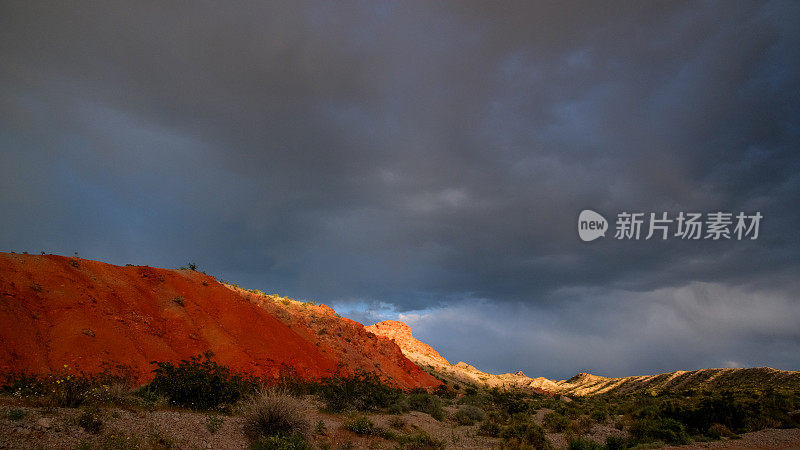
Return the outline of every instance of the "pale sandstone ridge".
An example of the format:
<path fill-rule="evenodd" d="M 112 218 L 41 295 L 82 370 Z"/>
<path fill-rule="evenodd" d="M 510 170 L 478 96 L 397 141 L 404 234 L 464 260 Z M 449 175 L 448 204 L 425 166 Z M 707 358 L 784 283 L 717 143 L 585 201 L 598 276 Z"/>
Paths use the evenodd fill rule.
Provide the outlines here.
<path fill-rule="evenodd" d="M 385 321 L 365 328 L 370 332 L 393 340 L 407 358 L 438 378 L 452 382 L 486 387 L 517 388 L 580 396 L 588 396 L 609 393 L 613 394 L 676 392 L 692 389 L 725 390 L 754 390 L 768 388 L 800 388 L 800 372 L 767 368 L 731 369 L 705 369 L 689 371 L 682 370 L 663 374 L 609 378 L 586 373 L 580 373 L 567 380 L 554 381 L 543 377 L 532 378 L 519 371 L 514 373 L 498 374 L 486 373 L 464 362 L 451 364 L 430 346 L 414 338 L 411 329 L 407 324 L 397 321 Z"/>
<path fill-rule="evenodd" d="M 400 347 L 404 354 L 413 354 L 417 359 L 426 361 L 434 364 L 449 365 L 449 362 L 430 346 L 412 337 L 412 329 L 404 322 L 388 320 L 365 327 L 367 331 L 374 333 L 378 336 L 382 336 L 390 339 L 397 343 Z"/>
<path fill-rule="evenodd" d="M 556 387 L 552 381 L 542 377 L 534 379 L 527 376 L 520 371 L 497 375 L 484 372 L 464 362 L 451 364 L 434 349 L 430 346 L 413 337 L 411 328 L 404 322 L 389 320 L 365 327 L 369 331 L 377 335 L 391 339 L 398 345 L 405 356 L 425 370 L 441 379 L 466 384 L 491 387 L 512 388 L 523 388 L 550 391 Z"/>

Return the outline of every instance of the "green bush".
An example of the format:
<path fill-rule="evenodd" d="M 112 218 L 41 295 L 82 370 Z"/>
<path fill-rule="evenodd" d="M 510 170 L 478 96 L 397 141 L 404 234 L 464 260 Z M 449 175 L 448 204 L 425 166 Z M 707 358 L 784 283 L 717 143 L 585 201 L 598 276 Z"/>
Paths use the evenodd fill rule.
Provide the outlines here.
<path fill-rule="evenodd" d="M 501 425 L 497 422 L 493 420 L 486 420 L 481 423 L 478 429 L 478 434 L 481 435 L 491 437 L 498 437 L 500 433 L 501 429 Z"/>
<path fill-rule="evenodd" d="M 444 417 L 444 412 L 442 408 L 442 403 L 440 398 L 436 396 L 423 391 L 415 391 L 410 394 L 408 398 L 408 405 L 410 409 L 426 413 L 438 420 L 442 420 Z"/>
<path fill-rule="evenodd" d="M 395 438 L 401 449 L 413 449 L 428 450 L 445 449 L 445 442 L 435 439 L 425 432 L 421 432 L 411 435 L 400 436 Z"/>
<path fill-rule="evenodd" d="M 570 425 L 570 421 L 567 417 L 563 415 L 558 412 L 553 411 L 545 415 L 543 423 L 545 428 L 550 432 L 559 433 L 565 431 Z"/>
<path fill-rule="evenodd" d="M 336 377 L 323 380 L 320 385 L 316 387 L 317 393 L 328 411 L 335 412 L 340 412 L 351 409 L 361 411 L 379 410 L 401 402 L 402 398 L 402 391 L 387 386 L 381 382 L 377 375 L 370 373 L 357 373 L 349 377 Z"/>
<path fill-rule="evenodd" d="M 343 424 L 343 428 L 354 433 L 358 435 L 370 435 L 377 434 L 378 430 L 372 421 L 368 418 L 364 416 L 354 416 Z"/>
<path fill-rule="evenodd" d="M 281 435 L 275 435 L 262 438 L 252 443 L 250 447 L 251 450 L 306 450 L 311 448 L 306 442 L 304 438 L 300 435 L 285 436 Z"/>
<path fill-rule="evenodd" d="M 9 420 L 14 421 L 18 421 L 24 418 L 26 414 L 24 410 L 13 408 L 9 410 L 8 410 L 6 415 Z"/>
<path fill-rule="evenodd" d="M 606 446 L 607 450 L 623 450 L 629 448 L 628 440 L 622 437 L 618 436 L 608 436 L 606 439 Z"/>
<path fill-rule="evenodd" d="M 568 446 L 568 450 L 605 450 L 605 446 L 604 446 L 593 441 L 582 437 L 578 437 L 570 440 Z"/>
<path fill-rule="evenodd" d="M 682 423 L 670 418 L 647 418 L 635 420 L 632 425 L 630 431 L 633 436 L 640 442 L 650 442 L 661 441 L 670 444 L 688 444 L 691 440 Z"/>
<path fill-rule="evenodd" d="M 102 372 L 95 374 L 88 374 L 82 371 L 74 370 L 66 364 L 58 373 L 41 376 L 19 372 L 7 372 L 0 375 L 2 382 L 0 391 L 20 397 L 41 397 L 42 402 L 50 406 L 75 408 L 85 404 L 118 403 L 122 401 L 120 396 L 124 397 L 129 393 L 128 389 L 134 382 L 138 375 L 137 371 L 125 365 L 102 364 Z"/>
<path fill-rule="evenodd" d="M 470 426 L 485 419 L 485 414 L 483 410 L 475 406 L 469 405 L 461 406 L 458 411 L 453 415 L 453 419 L 460 425 L 465 425 Z"/>
<path fill-rule="evenodd" d="M 508 426 L 504 427 L 499 435 L 505 441 L 506 445 L 513 446 L 531 446 L 537 449 L 552 449 L 551 443 L 547 440 L 544 429 L 540 426 L 536 424 L 530 416 L 526 414 L 516 414 L 511 420 Z"/>
<path fill-rule="evenodd" d="M 513 391 L 506 391 L 496 388 L 492 388 L 489 392 L 493 403 L 500 409 L 512 417 L 515 414 L 528 412 L 530 408 L 524 393 Z"/>
<path fill-rule="evenodd" d="M 256 385 L 251 381 L 245 379 L 240 375 L 232 373 L 228 368 L 219 364 L 212 359 L 214 355 L 210 351 L 201 355 L 193 356 L 187 360 L 183 360 L 177 365 L 167 362 L 156 362 L 155 377 L 148 387 L 154 392 L 166 396 L 172 404 L 199 410 L 207 410 L 217 408 L 224 408 L 233 404 L 245 396 L 253 392 Z"/>

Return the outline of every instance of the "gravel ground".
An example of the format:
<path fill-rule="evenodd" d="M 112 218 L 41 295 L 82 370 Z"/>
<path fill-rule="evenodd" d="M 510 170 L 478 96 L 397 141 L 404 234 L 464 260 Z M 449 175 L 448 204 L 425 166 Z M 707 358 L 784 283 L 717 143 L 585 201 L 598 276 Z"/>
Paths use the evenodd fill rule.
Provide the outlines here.
<path fill-rule="evenodd" d="M 703 448 L 714 449 L 735 449 L 794 450 L 800 449 L 800 429 L 771 429 L 742 434 L 740 439 L 719 441 L 704 443 L 699 443 L 676 447 L 665 447 L 668 449 L 699 449 Z"/>
<path fill-rule="evenodd" d="M 81 409 L 19 406 L 7 403 L 0 407 L 0 449 L 54 449 L 101 448 L 127 449 L 131 448 L 230 449 L 247 449 L 248 442 L 242 431 L 242 419 L 235 416 L 226 416 L 184 411 L 157 410 L 153 411 L 121 408 L 101 408 L 98 415 L 103 425 L 96 433 L 87 432 L 80 424 Z M 498 446 L 501 440 L 477 435 L 477 426 L 460 426 L 448 421 L 439 421 L 424 413 L 410 412 L 398 416 L 387 414 L 367 414 L 376 426 L 402 434 L 413 434 L 421 430 L 446 443 L 447 448 L 484 449 Z M 306 413 L 313 429 L 320 420 L 325 424 L 324 432 L 312 436 L 317 445 L 335 449 L 351 444 L 355 448 L 397 448 L 395 442 L 372 436 L 357 436 L 341 427 L 351 416 L 344 414 L 329 414 L 318 411 L 319 404 L 307 398 L 305 402 Z M 721 441 L 669 448 L 750 449 L 800 449 L 800 429 L 776 430 L 772 429 L 742 435 L 742 439 Z M 604 444 L 606 436 L 625 434 L 609 426 L 598 425 L 592 429 L 591 439 Z M 548 434 L 548 437 L 558 450 L 567 446 L 567 441 L 562 434 Z M 546 411 L 541 411 L 537 416 L 539 422 Z M 448 414 L 454 412 L 455 407 L 447 407 Z M 218 424 L 218 430 L 210 425 Z"/>

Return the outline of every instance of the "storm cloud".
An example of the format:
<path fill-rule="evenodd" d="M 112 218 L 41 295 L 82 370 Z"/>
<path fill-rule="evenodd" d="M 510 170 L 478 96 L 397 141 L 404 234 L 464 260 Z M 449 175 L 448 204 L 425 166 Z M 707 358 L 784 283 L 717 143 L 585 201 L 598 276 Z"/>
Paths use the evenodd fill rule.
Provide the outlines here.
<path fill-rule="evenodd" d="M 251 288 L 329 303 L 363 321 L 402 316 L 447 357 L 497 371 L 518 370 L 564 378 L 581 369 L 616 375 L 722 365 L 770 365 L 786 369 L 800 367 L 798 328 L 785 320 L 798 317 L 797 279 L 800 272 L 800 6 L 795 2 L 503 2 L 290 2 L 162 3 L 158 2 L 1 2 L 0 18 L 0 249 L 73 254 L 114 263 L 176 267 L 192 261 L 211 274 Z M 612 218 L 619 211 L 762 212 L 760 239 L 743 241 L 579 241 L 576 232 L 577 214 L 587 207 Z M 466 329 L 476 342 L 462 349 Z"/>

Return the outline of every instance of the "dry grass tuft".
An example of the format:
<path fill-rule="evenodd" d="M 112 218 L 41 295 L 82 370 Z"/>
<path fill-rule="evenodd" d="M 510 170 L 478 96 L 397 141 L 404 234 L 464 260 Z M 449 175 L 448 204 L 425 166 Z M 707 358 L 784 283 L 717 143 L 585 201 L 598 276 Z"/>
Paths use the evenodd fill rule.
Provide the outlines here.
<path fill-rule="evenodd" d="M 240 412 L 245 422 L 244 431 L 248 438 L 253 441 L 272 436 L 284 436 L 288 437 L 296 435 L 307 436 L 310 429 L 310 423 L 306 415 L 301 401 L 283 392 L 272 390 L 262 390 L 240 407 Z"/>

